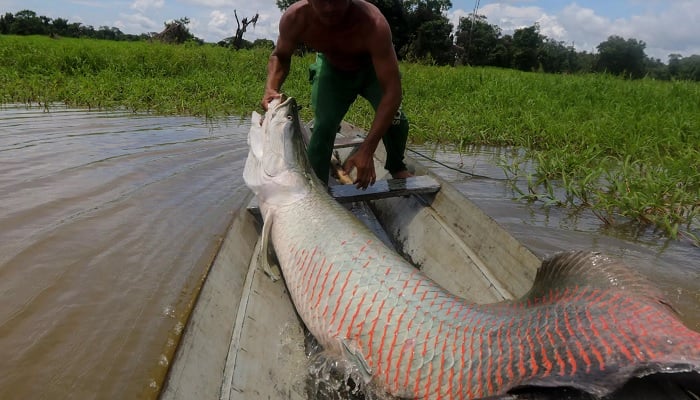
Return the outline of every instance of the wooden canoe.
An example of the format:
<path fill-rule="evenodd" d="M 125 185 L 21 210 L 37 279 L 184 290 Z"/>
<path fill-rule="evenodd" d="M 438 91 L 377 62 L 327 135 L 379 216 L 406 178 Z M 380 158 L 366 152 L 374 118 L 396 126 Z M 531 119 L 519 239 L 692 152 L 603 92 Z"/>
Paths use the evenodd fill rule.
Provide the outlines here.
<path fill-rule="evenodd" d="M 183 335 L 161 394 L 161 399 L 247 399 L 303 399 L 316 398 L 309 395 L 307 343 L 309 339 L 288 295 L 283 280 L 272 281 L 256 260 L 261 226 L 255 213 L 242 209 L 236 212 L 209 273 Z M 379 234 L 415 265 L 448 290 L 475 303 L 488 303 L 521 296 L 530 288 L 541 261 L 454 187 L 429 171 L 414 159 L 407 157 L 407 162 L 415 168 L 416 175 L 429 178 L 402 192 L 390 190 L 390 182 L 380 182 L 376 193 L 358 193 L 350 189 L 338 189 L 335 195 L 341 201 L 349 201 L 350 207 L 369 224 L 379 226 Z M 349 151 L 362 133 L 351 125 L 344 125 L 337 141 L 339 151 Z M 531 399 L 562 398 L 562 392 L 548 392 Z M 380 145 L 376 161 L 377 171 L 383 171 L 383 150 Z M 439 190 L 425 188 L 437 182 Z M 565 398 L 582 399 L 591 397 L 573 397 L 569 393 Z M 248 198 L 254 203 L 252 192 Z M 641 393 L 652 393 L 645 389 Z"/>

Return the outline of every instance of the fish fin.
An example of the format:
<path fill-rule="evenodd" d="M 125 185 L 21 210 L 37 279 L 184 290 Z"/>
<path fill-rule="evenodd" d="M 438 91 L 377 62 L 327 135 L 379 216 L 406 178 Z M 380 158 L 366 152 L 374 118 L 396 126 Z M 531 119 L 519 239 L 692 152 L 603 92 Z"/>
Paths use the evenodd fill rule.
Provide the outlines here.
<path fill-rule="evenodd" d="M 269 245 L 270 241 L 270 235 L 272 224 L 273 223 L 271 210 L 267 209 L 263 219 L 263 226 L 261 236 L 261 245 L 258 257 L 259 263 L 263 266 L 263 270 L 273 282 L 281 279 L 280 274 L 274 271 L 279 271 L 279 266 Z"/>
<path fill-rule="evenodd" d="M 243 175 L 244 180 L 249 188 L 258 196 L 264 183 L 264 177 L 262 167 L 262 163 L 264 148 L 264 139 L 265 133 L 262 124 L 263 123 L 262 116 L 256 112 L 253 112 L 251 118 L 251 127 L 247 139 L 249 148 L 249 152 L 245 163 Z"/>
<path fill-rule="evenodd" d="M 367 384 L 371 381 L 372 377 L 372 371 L 364 356 L 349 339 L 341 339 L 341 343 L 343 352 L 346 359 L 356 366 L 365 384 Z"/>
<path fill-rule="evenodd" d="M 552 291 L 562 291 L 568 288 L 587 287 L 599 289 L 613 289 L 623 291 L 631 295 L 647 298 L 655 302 L 661 303 L 671 308 L 663 293 L 645 277 L 620 261 L 597 252 L 583 251 L 570 251 L 556 254 L 544 260 L 536 275 L 532 288 L 521 300 L 531 300 L 547 296 Z"/>

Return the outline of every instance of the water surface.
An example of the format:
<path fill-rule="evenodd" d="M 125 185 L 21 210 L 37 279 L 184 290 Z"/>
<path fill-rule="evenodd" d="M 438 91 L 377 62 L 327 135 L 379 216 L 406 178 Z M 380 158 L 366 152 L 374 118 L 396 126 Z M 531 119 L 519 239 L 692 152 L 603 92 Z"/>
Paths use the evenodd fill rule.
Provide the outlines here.
<path fill-rule="evenodd" d="M 54 107 L 48 112 L 37 108 L 9 107 L 0 110 L 0 352 L 4 355 L 0 370 L 0 399 L 63 398 L 132 398 L 156 396 L 195 296 L 229 220 L 245 192 L 240 174 L 247 151 L 245 137 L 248 127 L 236 118 L 209 123 L 199 118 L 159 117 L 116 112 L 91 112 Z"/>
<path fill-rule="evenodd" d="M 56 107 L 46 110 L 16 106 L 0 108 L 0 344 L 0 399 L 64 398 L 95 399 L 113 398 L 124 399 L 156 397 L 200 286 L 234 211 L 246 206 L 243 201 L 248 193 L 241 176 L 247 152 L 246 137 L 249 122 L 235 118 L 207 122 L 198 118 L 153 116 L 123 112 L 93 112 Z M 573 216 L 565 209 L 516 202 L 497 163 L 498 150 L 480 149 L 465 156 L 445 148 L 437 152 L 424 148 L 419 150 L 451 166 L 482 176 L 477 178 L 433 163 L 429 167 L 454 184 L 539 256 L 570 249 L 596 249 L 617 255 L 659 284 L 690 327 L 700 331 L 700 249 L 681 242 L 669 242 L 653 235 L 633 236 L 622 231 L 606 230 L 594 215 L 583 213 Z"/>

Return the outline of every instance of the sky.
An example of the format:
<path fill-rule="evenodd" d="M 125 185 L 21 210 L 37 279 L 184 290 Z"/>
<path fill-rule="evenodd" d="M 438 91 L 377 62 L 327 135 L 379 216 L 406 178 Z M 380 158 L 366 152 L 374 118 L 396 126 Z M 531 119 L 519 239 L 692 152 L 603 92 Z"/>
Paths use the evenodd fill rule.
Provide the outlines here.
<path fill-rule="evenodd" d="M 596 52 L 596 46 L 612 35 L 641 40 L 646 43 L 645 53 L 649 56 L 667 63 L 669 54 L 676 53 L 686 57 L 695 54 L 700 55 L 700 0 L 524 0 L 488 1 L 478 1 L 478 14 L 485 15 L 489 23 L 499 26 L 505 34 L 511 34 L 516 29 L 539 23 L 541 34 L 574 47 L 579 51 Z M 215 42 L 234 35 L 237 26 L 234 11 L 238 14 L 239 19 L 251 18 L 258 12 L 259 18 L 255 27 L 249 26 L 244 38 L 250 41 L 257 39 L 276 40 L 278 33 L 277 27 L 281 13 L 273 0 L 0 0 L 0 13 L 14 13 L 27 9 L 50 18 L 62 18 L 98 28 L 102 26 L 116 27 L 128 35 L 162 31 L 165 22 L 185 17 L 190 19 L 189 29 L 191 33 L 207 42 Z M 448 11 L 448 17 L 456 27 L 460 17 L 465 17 L 474 10 L 477 2 L 470 0 L 452 0 L 453 7 Z"/>

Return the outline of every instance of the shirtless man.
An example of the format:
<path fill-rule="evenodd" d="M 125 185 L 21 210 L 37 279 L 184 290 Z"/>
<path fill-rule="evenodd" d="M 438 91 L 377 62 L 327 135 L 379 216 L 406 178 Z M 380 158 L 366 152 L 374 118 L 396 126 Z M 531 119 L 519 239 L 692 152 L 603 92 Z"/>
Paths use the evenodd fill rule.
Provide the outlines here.
<path fill-rule="evenodd" d="M 393 46 L 389 24 L 379 10 L 373 5 L 363 0 L 300 0 L 289 7 L 280 20 L 277 44 L 268 61 L 268 73 L 262 106 L 266 111 L 269 103 L 280 95 L 280 89 L 290 70 L 291 57 L 301 42 L 319 52 L 316 62 L 310 69 L 310 78 L 312 82 L 312 104 L 315 116 L 313 133 L 308 148 L 309 158 L 317 176 L 327 183 L 333 146 L 338 126 L 358 94 L 366 98 L 375 109 L 375 116 L 366 138 L 357 151 L 345 161 L 344 167 L 346 174 L 357 168 L 355 184 L 360 188 L 366 188 L 377 180 L 372 157 L 381 139 L 387 151 L 386 169 L 396 178 L 405 178 L 411 175 L 407 170 L 403 160 L 408 133 L 408 122 L 400 109 L 402 94 L 398 62 Z"/>

